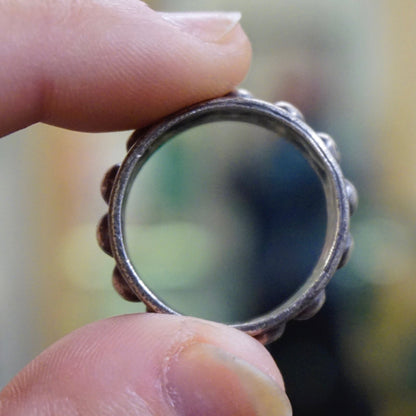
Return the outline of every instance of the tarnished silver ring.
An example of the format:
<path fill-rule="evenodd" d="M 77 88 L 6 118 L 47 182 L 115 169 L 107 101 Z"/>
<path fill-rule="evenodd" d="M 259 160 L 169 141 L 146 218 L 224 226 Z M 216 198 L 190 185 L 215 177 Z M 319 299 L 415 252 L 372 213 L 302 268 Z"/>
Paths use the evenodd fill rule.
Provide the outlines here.
<path fill-rule="evenodd" d="M 246 322 L 233 324 L 232 326 L 246 332 L 265 344 L 273 341 L 280 337 L 288 321 L 292 319 L 307 319 L 315 314 L 325 302 L 325 288 L 334 273 L 347 262 L 352 248 L 353 242 L 349 229 L 350 216 L 355 209 L 358 201 L 357 193 L 352 183 L 345 179 L 339 165 L 339 152 L 335 143 L 327 134 L 317 133 L 304 122 L 302 114 L 290 104 L 283 102 L 273 104 L 252 98 L 250 94 L 241 90 L 220 98 L 214 99 L 198 104 L 172 115 L 145 129 L 135 131 L 128 141 L 128 153 L 121 165 L 113 166 L 107 173 L 103 181 L 101 190 L 104 199 L 109 205 L 109 212 L 104 216 L 99 224 L 97 233 L 99 244 L 106 253 L 114 257 L 116 264 L 113 276 L 113 283 L 118 292 L 127 299 L 144 301 L 149 311 L 176 314 L 180 314 L 163 302 L 142 280 L 128 256 L 124 226 L 124 211 L 130 188 L 135 178 L 146 161 L 159 147 L 178 134 L 192 127 L 211 122 L 236 120 L 262 126 L 291 142 L 306 158 L 320 179 L 325 194 L 327 213 L 327 229 L 322 252 L 311 274 L 300 288 L 288 299 L 269 312 Z"/>

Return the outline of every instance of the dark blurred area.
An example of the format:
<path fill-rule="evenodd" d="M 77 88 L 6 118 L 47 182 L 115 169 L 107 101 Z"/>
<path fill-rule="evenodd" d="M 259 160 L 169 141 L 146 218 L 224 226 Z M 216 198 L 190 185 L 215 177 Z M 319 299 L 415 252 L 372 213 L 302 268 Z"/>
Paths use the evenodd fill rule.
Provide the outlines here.
<path fill-rule="evenodd" d="M 308 2 L 297 0 L 272 3 L 264 1 L 148 1 L 156 9 L 168 11 L 203 10 L 241 10 L 242 24 L 253 43 L 253 62 L 251 72 L 242 86 L 259 98 L 271 101 L 290 101 L 302 111 L 309 125 L 334 137 L 341 151 L 343 172 L 356 186 L 360 195 L 360 206 L 351 223 L 356 246 L 350 263 L 337 273 L 328 286 L 326 304 L 314 319 L 289 323 L 283 337 L 268 347 L 282 371 L 295 416 L 319 415 L 408 416 L 416 414 L 416 285 L 413 280 L 416 261 L 416 141 L 413 137 L 416 125 L 416 8 L 413 0 L 350 2 L 323 0 Z M 305 280 L 319 256 L 325 235 L 326 216 L 323 192 L 318 178 L 299 152 L 284 140 L 261 128 L 232 122 L 203 126 L 185 132 L 164 146 L 145 166 L 135 182 L 127 207 L 127 238 L 134 263 L 148 285 L 180 312 L 225 322 L 242 321 L 268 311 L 292 294 Z M 76 133 L 37 125 L 3 141 L 1 186 L 3 201 L 0 221 L 5 236 L 1 245 L 0 302 L 0 381 L 2 385 L 32 357 L 64 334 L 91 321 L 116 314 L 144 311 L 143 305 L 123 302 L 110 287 L 113 261 L 98 250 L 94 227 L 106 208 L 99 195 L 99 181 L 107 168 L 123 159 L 128 132 L 96 135 Z"/>

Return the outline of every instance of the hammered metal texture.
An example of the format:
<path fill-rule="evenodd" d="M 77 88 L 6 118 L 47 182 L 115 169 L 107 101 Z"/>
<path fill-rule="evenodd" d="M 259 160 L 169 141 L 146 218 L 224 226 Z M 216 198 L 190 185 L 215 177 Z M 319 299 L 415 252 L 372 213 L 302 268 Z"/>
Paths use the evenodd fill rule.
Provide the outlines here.
<path fill-rule="evenodd" d="M 131 183 L 145 161 L 161 144 L 157 141 L 164 142 L 188 127 L 213 121 L 234 120 L 261 125 L 292 141 L 308 160 L 318 175 L 323 186 L 329 209 L 327 234 L 321 256 L 312 274 L 301 288 L 285 302 L 266 314 L 243 323 L 231 325 L 248 333 L 264 344 L 274 341 L 283 334 L 287 322 L 292 319 L 301 320 L 309 319 L 318 312 L 324 303 L 326 295 L 325 288 L 333 273 L 347 263 L 353 247 L 353 240 L 349 230 L 349 219 L 358 206 L 358 194 L 353 184 L 344 178 L 338 163 L 340 159 L 340 152 L 333 138 L 325 133 L 316 133 L 305 123 L 302 113 L 294 106 L 286 102 L 272 104 L 255 99 L 246 90 L 233 91 L 228 96 L 198 104 L 168 117 L 156 124 L 134 132 L 127 141 L 128 154 L 121 165 L 115 165 L 107 171 L 101 186 L 101 193 L 104 200 L 109 206 L 109 212 L 100 221 L 97 230 L 98 242 L 102 250 L 117 260 L 113 275 L 113 285 L 118 293 L 125 299 L 131 301 L 143 301 L 148 312 L 178 313 L 167 305 L 144 285 L 131 263 L 124 245 L 122 221 L 123 205 Z"/>
<path fill-rule="evenodd" d="M 101 218 L 101 219 L 98 225 L 97 230 L 97 240 L 100 247 L 104 252 L 110 256 L 112 256 L 111 246 L 110 243 L 109 238 L 108 217 L 108 213 Z"/>
<path fill-rule="evenodd" d="M 295 319 L 298 320 L 305 320 L 309 319 L 315 315 L 322 307 L 325 302 L 326 298 L 326 293 L 324 289 L 320 294 L 311 301 L 308 305 Z"/>
<path fill-rule="evenodd" d="M 119 169 L 120 165 L 118 164 L 113 166 L 107 171 L 101 183 L 101 187 L 100 189 L 103 200 L 108 204 L 113 186 L 115 178 Z"/>
<path fill-rule="evenodd" d="M 346 179 L 345 181 L 345 185 L 348 197 L 349 204 L 350 210 L 350 215 L 354 214 L 358 206 L 359 199 L 358 197 L 358 193 L 355 187 L 350 181 Z"/>
<path fill-rule="evenodd" d="M 117 267 L 115 267 L 113 271 L 112 279 L 112 283 L 113 287 L 123 299 L 124 299 L 131 302 L 140 302 L 140 300 L 137 296 L 130 288 Z"/>
<path fill-rule="evenodd" d="M 304 117 L 300 110 L 298 109 L 290 103 L 289 103 L 285 101 L 280 101 L 274 104 L 277 106 L 290 114 L 291 114 L 291 116 L 297 119 L 304 121 Z"/>
<path fill-rule="evenodd" d="M 329 135 L 325 133 L 319 133 L 318 135 L 323 141 L 326 147 L 327 147 L 338 162 L 341 160 L 341 155 L 337 145 L 333 138 Z"/>
<path fill-rule="evenodd" d="M 352 236 L 353 235 L 349 234 L 348 235 L 345 247 L 344 252 L 338 265 L 338 269 L 339 269 L 345 266 L 349 260 L 351 256 L 353 249 L 354 245 L 354 241 Z"/>

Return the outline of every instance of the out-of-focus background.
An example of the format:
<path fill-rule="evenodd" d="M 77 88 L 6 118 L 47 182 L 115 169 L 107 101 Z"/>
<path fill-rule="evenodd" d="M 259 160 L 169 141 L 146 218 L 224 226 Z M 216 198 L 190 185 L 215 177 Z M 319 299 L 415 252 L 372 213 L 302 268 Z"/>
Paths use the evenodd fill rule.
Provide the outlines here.
<path fill-rule="evenodd" d="M 286 379 L 288 393 L 293 403 L 294 414 L 403 416 L 416 414 L 416 176 L 416 8 L 413 0 L 315 1 L 181 0 L 174 1 L 149 1 L 150 6 L 165 11 L 206 10 L 240 10 L 243 14 L 242 23 L 252 41 L 254 54 L 251 71 L 243 86 L 259 97 L 270 101 L 287 100 L 298 106 L 315 129 L 332 134 L 341 149 L 343 170 L 359 189 L 361 206 L 351 222 L 356 245 L 354 254 L 348 266 L 337 274 L 328 287 L 328 300 L 322 311 L 310 321 L 290 323 L 283 338 L 270 347 Z M 200 127 L 175 139 L 153 157 L 138 178 L 128 205 L 128 243 L 136 265 L 148 284 L 182 312 L 224 321 L 242 320 L 271 308 L 303 281 L 319 253 L 325 228 L 325 214 L 320 186 L 307 164 L 288 145 L 258 128 L 229 124 Z M 40 351 L 66 333 L 89 322 L 117 314 L 142 311 L 144 306 L 123 301 L 111 288 L 112 259 L 100 252 L 95 240 L 95 226 L 106 207 L 99 194 L 99 184 L 106 169 L 124 158 L 124 145 L 129 133 L 80 134 L 38 124 L 1 140 L 0 186 L 2 198 L 0 209 L 0 381 L 1 386 Z"/>

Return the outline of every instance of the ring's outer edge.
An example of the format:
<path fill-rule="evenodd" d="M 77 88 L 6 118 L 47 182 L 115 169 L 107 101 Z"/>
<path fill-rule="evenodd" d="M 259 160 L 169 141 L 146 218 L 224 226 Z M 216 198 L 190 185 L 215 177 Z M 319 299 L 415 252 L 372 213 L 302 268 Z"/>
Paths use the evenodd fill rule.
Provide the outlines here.
<path fill-rule="evenodd" d="M 283 135 L 291 137 L 291 142 L 301 148 L 302 152 L 320 178 L 324 190 L 328 214 L 328 224 L 324 247 L 314 270 L 303 285 L 286 301 L 271 311 L 247 322 L 230 325 L 257 338 L 264 343 L 269 343 L 280 336 L 286 322 L 297 317 L 309 304 L 321 294 L 338 267 L 346 248 L 349 235 L 349 203 L 344 178 L 338 162 L 317 133 L 298 117 L 273 104 L 249 97 L 228 96 L 201 103 L 167 117 L 142 133 L 133 133 L 138 136 L 121 165 L 115 178 L 109 201 L 109 236 L 112 254 L 122 275 L 133 292 L 153 311 L 181 315 L 163 302 L 147 287 L 135 269 L 129 258 L 124 237 L 124 211 L 129 189 L 140 169 L 157 148 L 181 132 L 191 127 L 213 121 L 228 120 L 248 121 L 252 124 L 269 124 L 275 127 L 274 130 L 266 126 L 271 131 L 282 130 Z"/>

